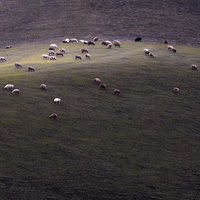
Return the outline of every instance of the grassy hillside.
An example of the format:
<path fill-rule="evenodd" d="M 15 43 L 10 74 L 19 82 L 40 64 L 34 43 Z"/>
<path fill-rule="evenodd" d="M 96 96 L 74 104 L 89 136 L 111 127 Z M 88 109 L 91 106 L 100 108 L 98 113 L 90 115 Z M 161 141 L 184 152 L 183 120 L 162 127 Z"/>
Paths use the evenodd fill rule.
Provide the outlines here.
<path fill-rule="evenodd" d="M 160 1 L 156 0 L 152 1 L 148 0 L 143 1 L 139 0 L 111 0 L 107 1 L 101 0 L 73 0 L 69 1 L 65 0 L 14 0 L 1 0 L 0 5 L 0 15 L 1 19 L 0 24 L 0 48 L 4 48 L 8 45 L 20 46 L 21 45 L 60 42 L 67 37 L 81 39 L 92 39 L 96 36 L 102 39 L 109 39 L 132 40 L 136 37 L 141 36 L 145 42 L 154 41 L 162 43 L 164 39 L 168 39 L 172 44 L 183 44 L 189 46 L 193 46 L 200 47 L 200 40 L 199 35 L 200 29 L 199 22 L 200 18 L 199 11 L 200 4 L 199 0 L 193 0 L 192 3 L 188 0 L 170 0 Z"/>
<path fill-rule="evenodd" d="M 167 50 L 167 46 L 155 43 L 122 42 L 122 48 L 107 49 L 99 43 L 94 47 L 88 47 L 92 60 L 75 60 L 74 55 L 80 54 L 81 44 L 58 44 L 59 48 L 64 47 L 68 53 L 54 61 L 43 60 L 41 55 L 47 52 L 49 45 L 30 46 L 14 48 L 7 50 L 0 50 L 0 55 L 7 58 L 7 62 L 0 63 L 0 111 L 0 187 L 1 199 L 107 199 L 198 199 L 199 195 L 200 159 L 199 131 L 200 123 L 200 101 L 199 70 L 194 71 L 189 68 L 192 63 L 200 66 L 200 50 L 196 48 L 190 48 L 182 46 L 176 46 L 177 54 Z M 21 91 L 20 95 L 14 95 L 2 88 L 9 83 L 13 84 Z M 98 76 L 108 87 L 103 92 L 92 80 Z M 143 54 L 143 48 L 147 48 L 155 54 L 155 59 Z M 58 115 L 58 119 L 52 121 L 47 117 L 55 111 Z M 114 87 L 123 91 L 121 96 L 112 95 Z M 14 65 L 15 61 L 23 64 L 23 69 L 15 69 Z M 62 102 L 60 106 L 53 103 L 55 97 L 61 98 Z M 47 90 L 43 91 L 39 87 L 41 83 L 47 84 Z M 28 66 L 35 66 L 36 72 L 27 71 Z M 171 91 L 175 87 L 179 87 L 180 91 L 177 95 Z"/>

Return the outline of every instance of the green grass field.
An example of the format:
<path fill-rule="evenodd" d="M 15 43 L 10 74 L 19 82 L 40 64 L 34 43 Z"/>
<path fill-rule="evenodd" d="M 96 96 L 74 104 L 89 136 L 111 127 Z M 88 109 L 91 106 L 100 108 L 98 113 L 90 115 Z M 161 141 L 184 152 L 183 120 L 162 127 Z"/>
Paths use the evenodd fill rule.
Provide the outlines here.
<path fill-rule="evenodd" d="M 200 49 L 176 45 L 177 53 L 169 52 L 166 45 L 154 43 L 137 43 L 129 41 L 121 43 L 121 48 L 107 49 L 99 43 L 95 46 L 83 46 L 88 49 L 92 59 L 75 60 L 74 56 L 80 53 L 83 44 L 58 44 L 59 49 L 63 47 L 67 50 L 66 54 L 55 61 L 43 60 L 41 55 L 48 52 L 49 45 L 31 46 L 0 50 L 0 56 L 6 57 L 7 61 L 0 63 L 0 187 L 1 199 L 46 199 L 103 200 L 118 199 L 122 200 L 137 199 L 152 199 L 156 200 L 169 199 L 195 200 L 199 198 L 200 192 L 200 134 L 200 71 L 190 70 L 191 63 L 200 66 Z M 14 95 L 2 88 L 9 83 L 14 84 L 16 88 L 20 89 L 20 95 Z M 94 77 L 99 77 L 108 87 L 105 91 L 99 89 L 99 86 L 94 84 Z M 155 58 L 144 55 L 143 49 L 147 48 L 155 54 Z M 114 88 L 120 89 L 123 95 L 119 96 L 112 95 Z M 56 96 L 62 99 L 61 105 L 57 105 L 52 102 Z M 58 118 L 54 120 L 47 117 L 54 112 L 58 113 Z M 15 62 L 20 62 L 23 66 L 22 70 L 14 67 Z M 40 90 L 40 83 L 44 83 L 48 86 L 46 90 Z M 174 87 L 179 87 L 180 92 L 176 94 L 172 91 Z M 28 66 L 35 67 L 35 72 L 28 72 Z"/>

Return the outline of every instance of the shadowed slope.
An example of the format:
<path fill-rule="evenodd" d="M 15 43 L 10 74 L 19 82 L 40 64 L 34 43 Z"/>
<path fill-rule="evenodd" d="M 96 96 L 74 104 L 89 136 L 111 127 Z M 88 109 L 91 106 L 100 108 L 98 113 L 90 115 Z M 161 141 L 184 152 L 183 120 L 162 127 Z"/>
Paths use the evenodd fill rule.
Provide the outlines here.
<path fill-rule="evenodd" d="M 2 0 L 0 4 L 0 15 L 1 19 L 0 26 L 0 47 L 3 48 L 7 45 L 13 44 L 18 45 L 41 43 L 60 42 L 67 37 L 71 38 L 75 37 L 79 39 L 92 39 L 95 35 L 103 39 L 111 39 L 132 40 L 137 36 L 143 37 L 145 41 L 154 41 L 163 42 L 164 39 L 168 39 L 172 43 L 182 44 L 196 46 L 200 47 L 199 30 L 200 29 L 199 22 L 200 18 L 199 11 L 200 2 L 197 0 L 192 1 L 186 0 L 181 0 L 153 1 L 148 0 L 144 1 L 136 0 L 111 1 L 97 0 L 84 0 L 62 1 L 56 0 L 52 1 L 48 0 L 31 0 L 21 1 Z"/>

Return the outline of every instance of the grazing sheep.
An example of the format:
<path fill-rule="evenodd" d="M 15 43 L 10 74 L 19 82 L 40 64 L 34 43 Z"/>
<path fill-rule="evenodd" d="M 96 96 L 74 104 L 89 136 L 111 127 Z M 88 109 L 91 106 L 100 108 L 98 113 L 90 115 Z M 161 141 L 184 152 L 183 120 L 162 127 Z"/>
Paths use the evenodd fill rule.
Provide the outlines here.
<path fill-rule="evenodd" d="M 101 90 L 105 90 L 106 88 L 106 84 L 100 84 L 100 88 Z"/>
<path fill-rule="evenodd" d="M 94 80 L 95 84 L 100 85 L 102 81 L 98 78 L 95 78 Z"/>
<path fill-rule="evenodd" d="M 176 51 L 176 48 L 173 47 L 172 50 L 172 52 L 176 53 L 177 49 Z"/>
<path fill-rule="evenodd" d="M 5 49 L 9 49 L 13 47 L 10 45 L 5 47 L 7 48 Z"/>
<path fill-rule="evenodd" d="M 66 39 L 61 42 L 65 43 L 69 43 L 70 41 L 67 37 Z"/>
<path fill-rule="evenodd" d="M 174 47 L 170 45 L 168 46 L 168 50 L 172 50 Z"/>
<path fill-rule="evenodd" d="M 35 70 L 31 65 L 29 68 L 28 66 L 28 71 L 35 71 Z"/>
<path fill-rule="evenodd" d="M 98 37 L 94 37 L 93 41 L 96 42 L 100 39 Z"/>
<path fill-rule="evenodd" d="M 56 56 L 50 56 L 50 60 L 57 60 Z"/>
<path fill-rule="evenodd" d="M 55 51 L 53 50 L 49 50 L 48 53 L 49 51 L 49 56 L 55 55 Z M 48 57 L 48 59 L 49 59 L 49 58 Z"/>
<path fill-rule="evenodd" d="M 65 53 L 66 53 L 66 51 L 63 47 L 62 49 L 61 47 L 60 52 Z"/>
<path fill-rule="evenodd" d="M 59 98 L 55 98 L 54 101 L 54 103 L 60 105 L 61 101 L 61 99 Z"/>
<path fill-rule="evenodd" d="M 78 40 L 74 38 L 73 38 L 69 40 L 69 42 L 74 43 L 78 43 Z"/>
<path fill-rule="evenodd" d="M 92 41 L 88 41 L 88 45 L 92 45 L 95 46 L 95 43 Z"/>
<path fill-rule="evenodd" d="M 121 93 L 122 92 L 118 89 L 114 89 L 113 94 L 116 95 L 120 95 Z"/>
<path fill-rule="evenodd" d="M 101 44 L 105 46 L 107 45 L 105 41 L 104 42 L 103 40 Z"/>
<path fill-rule="evenodd" d="M 15 65 L 16 68 L 22 68 L 22 64 L 16 62 Z"/>
<path fill-rule="evenodd" d="M 59 116 L 55 113 L 52 113 L 49 117 L 49 119 L 55 119 Z"/>
<path fill-rule="evenodd" d="M 85 44 L 88 45 L 88 41 L 84 41 L 83 44 L 84 46 Z"/>
<path fill-rule="evenodd" d="M 4 57 L 0 57 L 0 61 L 5 62 L 6 60 L 6 58 Z"/>
<path fill-rule="evenodd" d="M 88 41 L 84 40 L 80 40 L 81 43 L 83 43 L 83 45 L 86 44 L 88 44 Z"/>
<path fill-rule="evenodd" d="M 149 55 L 150 51 L 148 49 L 144 49 L 144 51 L 145 55 Z"/>
<path fill-rule="evenodd" d="M 13 90 L 14 89 L 14 85 L 12 84 L 7 84 L 4 88 L 4 89 L 9 90 Z"/>
<path fill-rule="evenodd" d="M 155 57 L 153 53 L 150 52 L 149 55 L 150 57 L 154 58 Z"/>
<path fill-rule="evenodd" d="M 198 67 L 196 66 L 198 65 L 192 64 L 191 67 L 192 70 L 197 70 Z"/>
<path fill-rule="evenodd" d="M 78 59 L 82 60 L 82 57 L 80 55 L 76 55 L 75 58 L 76 59 Z"/>
<path fill-rule="evenodd" d="M 107 47 L 108 44 L 112 45 L 112 42 L 110 41 L 105 41 Z"/>
<path fill-rule="evenodd" d="M 49 59 L 49 56 L 47 54 L 43 54 L 42 57 L 44 59 Z"/>
<path fill-rule="evenodd" d="M 116 47 L 120 47 L 121 43 L 120 45 L 120 41 L 116 40 L 114 40 L 114 46 Z"/>
<path fill-rule="evenodd" d="M 45 90 L 47 86 L 45 85 L 47 84 L 41 84 L 40 87 L 40 89 Z"/>
<path fill-rule="evenodd" d="M 174 89 L 173 87 L 173 91 L 176 93 L 179 93 L 179 88 L 175 87 Z"/>
<path fill-rule="evenodd" d="M 107 46 L 107 49 L 111 49 L 112 47 L 111 43 L 110 45 L 109 43 Z"/>
<path fill-rule="evenodd" d="M 110 41 L 102 41 L 102 45 L 107 46 L 109 44 L 113 45 L 112 44 L 112 42 Z"/>
<path fill-rule="evenodd" d="M 90 52 L 86 49 L 81 49 L 81 52 L 83 53 L 87 53 Z"/>
<path fill-rule="evenodd" d="M 55 48 L 53 49 L 58 48 L 56 44 L 51 44 L 49 48 Z"/>
<path fill-rule="evenodd" d="M 20 92 L 20 90 L 18 89 L 14 89 L 12 92 L 12 94 L 19 94 Z"/>
<path fill-rule="evenodd" d="M 141 42 L 142 40 L 142 38 L 140 37 L 136 37 L 135 40 L 135 42 Z"/>
<path fill-rule="evenodd" d="M 86 53 L 88 54 L 85 54 L 86 59 L 90 59 L 90 54 Z"/>
<path fill-rule="evenodd" d="M 56 52 L 56 56 L 63 56 L 65 55 L 61 52 Z"/>
<path fill-rule="evenodd" d="M 167 44 L 168 44 L 168 41 L 167 40 L 163 40 L 165 41 L 162 43 Z"/>

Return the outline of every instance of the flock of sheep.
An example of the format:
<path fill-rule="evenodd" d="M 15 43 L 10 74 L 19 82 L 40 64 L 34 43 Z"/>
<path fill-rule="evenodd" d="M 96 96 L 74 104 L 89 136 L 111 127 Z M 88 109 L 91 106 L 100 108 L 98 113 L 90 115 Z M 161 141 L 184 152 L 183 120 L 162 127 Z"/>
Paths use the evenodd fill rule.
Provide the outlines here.
<path fill-rule="evenodd" d="M 49 48 L 48 54 L 50 55 L 44 54 L 42 55 L 43 59 L 56 60 L 57 60 L 57 57 L 55 56 L 64 56 L 64 53 L 66 53 L 66 50 L 63 48 L 56 52 L 55 50 L 58 48 L 56 44 L 51 44 Z M 116 47 L 120 47 L 120 41 L 116 40 L 114 40 L 113 43 L 113 45 L 111 41 L 102 41 L 102 45 L 106 46 L 108 50 L 109 49 L 113 47 L 111 46 L 114 45 Z M 88 45 L 88 46 L 92 45 L 95 46 L 95 42 L 99 41 L 98 40 L 98 37 L 95 37 L 93 40 L 93 41 L 80 40 L 81 43 L 83 43 L 83 45 Z M 85 53 L 85 57 L 86 59 L 90 59 L 91 56 L 90 55 L 88 50 L 84 48 L 82 48 L 81 51 L 82 54 Z M 78 43 L 78 40 L 74 38 L 70 39 L 67 39 L 63 40 L 63 43 Z M 81 60 L 83 59 L 81 55 L 75 55 L 75 59 L 79 59 Z"/>
<path fill-rule="evenodd" d="M 48 51 L 48 56 L 47 54 L 43 54 L 42 57 L 43 59 L 56 60 L 57 60 L 57 57 L 55 56 L 64 56 L 64 55 L 66 52 L 67 51 L 63 48 L 56 52 L 55 50 L 58 48 L 56 44 L 51 44 Z M 5 90 L 12 91 L 12 94 L 20 94 L 20 90 L 18 89 L 14 89 L 15 86 L 12 84 L 8 84 L 4 86 L 4 88 Z M 99 41 L 98 40 L 98 39 L 96 36 L 92 41 L 79 40 L 84 44 L 82 45 L 91 45 L 95 46 L 95 42 Z M 98 78 L 94 78 L 94 83 L 98 85 L 100 85 L 100 89 L 105 90 L 106 88 L 106 84 L 103 84 L 101 80 Z M 86 48 L 82 48 L 81 51 L 82 54 L 85 54 L 85 58 L 88 59 L 90 59 L 90 55 L 88 50 Z M 104 41 L 103 40 L 102 45 L 106 45 L 109 50 L 112 46 L 112 43 L 109 41 Z M 77 39 L 69 39 L 71 40 L 66 39 L 63 43 L 71 42 L 73 43 L 77 43 L 78 41 Z M 121 91 L 117 89 L 114 89 L 113 94 L 116 95 L 121 95 Z M 61 99 L 59 98 L 54 98 L 54 103 L 60 105 L 61 101 Z M 22 64 L 17 62 L 14 63 L 15 68 L 22 68 Z M 56 113 L 52 113 L 49 117 L 50 119 L 53 118 L 57 118 L 58 115 Z M 117 40 L 114 41 L 114 46 L 116 47 L 120 47 L 120 42 Z M 40 89 L 45 90 L 47 86 L 44 83 L 40 85 Z M 35 71 L 35 70 L 32 66 L 28 66 L 28 71 Z M 7 61 L 5 57 L 0 57 L 0 61 L 3 62 Z M 82 57 L 79 55 L 75 55 L 75 59 L 81 59 L 82 61 Z M 12 46 L 7 46 L 6 49 L 12 48 Z"/>
<path fill-rule="evenodd" d="M 61 56 L 63 57 L 66 52 L 67 51 L 63 48 L 56 52 L 55 50 L 58 48 L 56 44 L 51 44 L 48 51 L 48 55 L 43 53 L 42 57 L 43 59 L 56 60 L 57 60 L 57 56 Z M 107 47 L 107 49 L 108 49 L 112 48 L 113 44 L 115 47 L 120 47 L 121 45 L 120 41 L 116 40 L 113 41 L 113 43 L 112 42 L 107 40 L 108 41 L 102 41 L 102 45 Z M 20 90 L 18 89 L 14 89 L 14 85 L 12 84 L 8 84 L 4 86 L 4 90 L 12 91 L 12 94 L 20 94 Z M 94 78 L 94 83 L 99 86 L 101 90 L 105 90 L 106 88 L 106 84 L 102 83 L 101 79 L 99 78 Z M 91 45 L 95 46 L 95 42 L 99 41 L 98 37 L 94 37 L 93 41 L 80 40 L 80 42 L 84 45 Z M 90 55 L 88 49 L 84 48 L 80 50 L 82 54 L 85 54 L 85 58 L 90 60 Z M 61 42 L 65 43 L 78 43 L 78 40 L 74 38 L 70 39 L 66 39 Z M 154 54 L 147 49 L 144 49 L 145 56 L 146 55 L 148 55 L 153 58 L 155 57 Z M 177 52 L 176 48 L 170 45 L 168 45 L 168 50 L 169 50 L 175 53 Z M 118 89 L 114 89 L 113 94 L 116 95 L 120 95 L 123 93 Z M 62 99 L 58 98 L 54 98 L 54 103 L 60 105 Z M 50 120 L 52 118 L 56 118 L 59 116 L 55 113 L 53 113 L 49 116 Z M 15 64 L 15 68 L 22 68 L 22 64 L 21 64 L 17 62 Z M 40 85 L 40 89 L 45 90 L 47 86 L 44 83 Z M 179 93 L 180 89 L 176 87 L 172 89 L 175 93 Z M 192 71 L 193 70 L 197 70 L 197 65 L 193 64 L 191 66 Z M 35 70 L 32 66 L 28 66 L 28 71 L 35 71 Z M 82 56 L 80 55 L 75 55 L 75 59 L 79 59 L 82 60 Z M 141 42 L 142 38 L 139 37 L 135 39 L 135 42 Z M 0 61 L 3 62 L 7 61 L 5 57 L 0 57 Z M 12 48 L 12 46 L 7 46 L 6 49 Z M 168 43 L 165 39 L 164 44 L 168 44 Z"/>
<path fill-rule="evenodd" d="M 146 55 L 148 55 L 153 58 L 155 57 L 154 54 L 147 49 L 144 49 L 145 56 Z M 176 53 L 177 51 L 177 49 L 171 45 L 168 45 L 168 50 L 173 51 L 171 52 Z M 192 64 L 191 67 L 192 70 L 197 70 L 198 69 L 197 66 L 198 65 Z M 179 93 L 180 89 L 178 87 L 174 87 L 176 88 L 173 88 L 173 90 L 175 93 Z M 166 41 L 165 39 L 164 44 L 168 44 L 167 39 Z"/>

